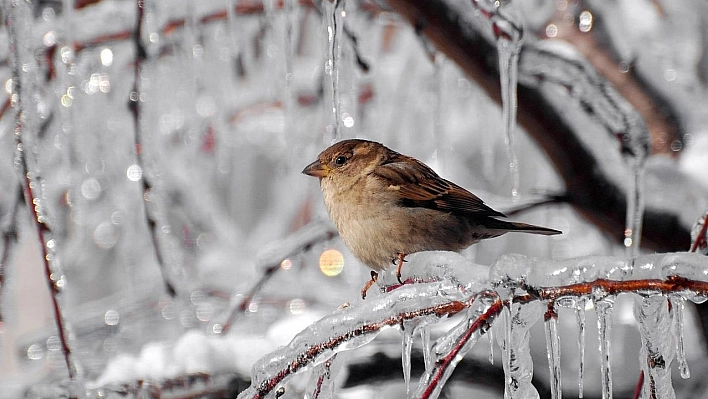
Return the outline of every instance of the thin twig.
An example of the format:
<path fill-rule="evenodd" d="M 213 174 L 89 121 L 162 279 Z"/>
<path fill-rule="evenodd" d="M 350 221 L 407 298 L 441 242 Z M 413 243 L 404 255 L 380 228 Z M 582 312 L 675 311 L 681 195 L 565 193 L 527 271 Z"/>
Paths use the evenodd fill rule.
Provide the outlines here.
<path fill-rule="evenodd" d="M 77 370 L 68 341 L 68 333 L 65 325 L 63 312 L 59 302 L 60 288 L 55 280 L 57 276 L 53 274 L 53 263 L 54 255 L 49 255 L 49 247 L 57 245 L 52 237 L 52 230 L 46 222 L 41 196 L 35 191 L 41 187 L 39 176 L 30 172 L 26 155 L 30 150 L 25 146 L 24 137 L 28 132 L 24 129 L 23 118 L 25 104 L 29 99 L 24 98 L 22 91 L 22 85 L 19 54 L 18 41 L 22 40 L 17 31 L 19 24 L 15 21 L 22 20 L 15 14 L 21 12 L 27 12 L 28 5 L 14 5 L 6 18 L 12 22 L 7 23 L 10 38 L 10 48 L 13 79 L 13 92 L 19 96 L 16 105 L 14 127 L 16 151 L 15 149 L 15 158 L 23 188 L 25 203 L 29 208 L 39 240 L 46 281 L 48 285 L 51 295 L 53 313 L 58 332 L 63 355 L 66 363 L 69 378 L 73 381 L 77 375 Z M 46 124 L 39 127 L 40 130 L 46 128 Z"/>
<path fill-rule="evenodd" d="M 705 215 L 701 229 L 699 231 L 695 241 L 691 244 L 690 252 L 695 252 L 700 248 L 698 247 L 702 248 L 706 246 L 706 235 L 708 227 L 708 211 Z"/>
<path fill-rule="evenodd" d="M 228 318 L 221 329 L 221 333 L 227 333 L 233 325 L 238 316 L 247 310 L 254 298 L 277 271 L 281 269 L 281 265 L 282 261 L 296 254 L 308 251 L 313 246 L 321 242 L 328 241 L 335 237 L 337 233 L 333 230 L 322 228 L 317 225 L 311 225 L 309 229 L 297 231 L 294 238 L 303 240 L 293 248 L 279 260 L 270 264 L 264 268 L 263 274 L 237 306 L 230 311 Z"/>
<path fill-rule="evenodd" d="M 134 128 L 134 141 L 137 165 L 144 171 L 141 179 L 142 185 L 142 196 L 144 204 L 144 216 L 150 232 L 150 235 L 156 258 L 167 293 L 172 297 L 176 296 L 177 292 L 174 284 L 170 281 L 163 256 L 158 237 L 158 223 L 149 210 L 149 205 L 147 197 L 147 193 L 151 192 L 151 185 L 145 173 L 143 153 L 141 118 L 141 111 L 142 109 L 140 97 L 141 93 L 142 65 L 147 57 L 146 50 L 141 40 L 144 17 L 144 0 L 136 0 L 137 10 L 136 26 L 132 37 L 134 42 L 136 53 L 134 65 L 134 78 L 133 89 L 129 101 L 129 108 L 133 116 Z"/>
<path fill-rule="evenodd" d="M 504 307 L 504 303 L 501 299 L 496 299 L 489 308 L 476 319 L 465 332 L 463 336 L 458 340 L 452 350 L 443 358 L 437 361 L 432 372 L 433 376 L 420 397 L 420 399 L 426 399 L 430 398 L 443 377 L 446 371 L 452 364 L 472 336 L 478 331 L 490 326 L 495 317 L 501 312 Z"/>

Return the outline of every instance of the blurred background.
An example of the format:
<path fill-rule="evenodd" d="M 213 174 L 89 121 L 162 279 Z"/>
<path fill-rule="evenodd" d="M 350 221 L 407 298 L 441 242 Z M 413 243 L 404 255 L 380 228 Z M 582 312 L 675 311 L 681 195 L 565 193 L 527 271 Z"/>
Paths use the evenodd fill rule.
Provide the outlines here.
<path fill-rule="evenodd" d="M 277 0 L 140 1 L 112 0 L 4 0 L 0 33 L 0 79 L 4 84 L 0 114 L 0 347 L 0 397 L 56 397 L 71 391 L 52 300 L 59 304 L 80 383 L 90 387 L 193 375 L 225 375 L 224 382 L 212 381 L 219 396 L 227 397 L 248 385 L 252 363 L 343 303 L 356 303 L 370 272 L 353 258 L 337 237 L 322 233 L 303 243 L 303 230 L 312 222 L 331 232 L 316 180 L 299 173 L 334 139 L 368 138 L 427 163 L 443 176 L 474 192 L 493 208 L 514 213 L 513 219 L 563 230 L 561 236 L 508 235 L 472 246 L 462 254 L 478 264 L 491 265 L 501 254 L 518 253 L 551 260 L 593 255 L 625 255 L 624 231 L 598 216 L 603 213 L 568 199 L 572 174 L 562 168 L 575 154 L 551 151 L 525 130 L 540 125 L 527 117 L 517 130 L 515 145 L 520 175 L 519 196 L 511 197 L 512 181 L 499 101 L 483 77 L 471 75 L 449 48 L 439 52 L 428 33 L 437 21 L 398 14 L 402 2 Z M 518 2 L 526 44 L 565 41 L 588 60 L 594 69 L 645 117 L 652 116 L 667 128 L 653 128 L 646 173 L 647 203 L 679 225 L 643 251 L 689 251 L 688 233 L 708 206 L 708 111 L 708 5 L 699 1 L 624 0 L 613 2 L 560 0 Z M 405 397 L 400 361 L 401 340 L 398 331 L 388 330 L 367 346 L 352 352 L 339 378 L 338 397 Z M 632 298 L 616 303 L 612 355 L 616 397 L 631 397 L 639 374 L 638 349 L 641 341 L 632 312 Z M 490 364 L 489 344 L 480 343 L 460 365 L 445 394 L 449 396 L 503 397 L 503 377 L 498 347 Z M 673 378 L 678 397 L 708 397 L 705 330 L 696 308 L 687 305 L 685 339 L 692 379 Z M 577 328 L 573 311 L 560 313 L 564 386 L 569 396 L 577 395 Z M 617 181 L 614 171 L 627 167 L 610 135 L 584 141 L 600 165 L 587 165 Z M 585 397 L 599 397 L 599 359 L 594 328 L 587 329 Z M 548 396 L 545 339 L 539 324 L 531 334 L 538 390 Z M 491 22 L 470 2 L 442 1 L 474 23 L 482 41 L 494 36 Z M 596 128 L 576 114 L 591 114 L 572 98 L 548 113 L 574 119 L 590 132 Z M 477 54 L 493 77 L 497 54 Z M 422 355 L 414 350 L 414 376 L 422 371 Z M 235 308 L 236 317 L 227 332 L 218 336 Z M 27 206 L 22 191 L 31 187 L 33 207 Z M 549 204 L 513 211 L 552 197 Z M 650 103 L 644 110 L 632 100 L 639 98 Z M 183 383 L 185 392 L 204 381 Z M 603 187 L 590 203 L 603 201 Z M 18 155 L 18 134 L 26 168 Z M 588 312 L 588 326 L 594 326 L 594 312 Z"/>

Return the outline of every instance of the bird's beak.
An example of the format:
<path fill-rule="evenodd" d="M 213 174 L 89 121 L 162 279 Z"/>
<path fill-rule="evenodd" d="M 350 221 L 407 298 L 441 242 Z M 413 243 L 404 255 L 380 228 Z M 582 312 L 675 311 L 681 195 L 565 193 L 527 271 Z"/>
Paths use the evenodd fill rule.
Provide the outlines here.
<path fill-rule="evenodd" d="M 330 169 L 327 165 L 322 164 L 318 159 L 303 169 L 302 173 L 310 176 L 322 178 L 328 176 Z"/>

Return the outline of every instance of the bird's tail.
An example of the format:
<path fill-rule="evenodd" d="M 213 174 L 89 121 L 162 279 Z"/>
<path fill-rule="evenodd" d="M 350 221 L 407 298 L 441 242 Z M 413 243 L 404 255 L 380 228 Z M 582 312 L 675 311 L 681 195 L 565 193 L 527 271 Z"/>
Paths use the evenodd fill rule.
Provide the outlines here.
<path fill-rule="evenodd" d="M 485 223 L 488 228 L 508 231 L 513 232 L 519 232 L 544 235 L 553 235 L 562 234 L 562 232 L 558 230 L 524 223 L 518 222 L 509 222 L 491 218 L 487 221 L 489 222 Z"/>

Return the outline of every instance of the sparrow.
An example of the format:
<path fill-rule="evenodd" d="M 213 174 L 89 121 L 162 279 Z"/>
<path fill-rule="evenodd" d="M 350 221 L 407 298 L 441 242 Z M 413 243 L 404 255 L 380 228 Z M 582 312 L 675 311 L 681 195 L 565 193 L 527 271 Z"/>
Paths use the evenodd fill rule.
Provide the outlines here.
<path fill-rule="evenodd" d="M 377 142 L 357 139 L 339 141 L 321 152 L 315 161 L 305 167 L 302 173 L 318 178 L 327 210 L 343 241 L 353 255 L 372 270 L 371 279 L 362 291 L 362 298 L 366 297 L 366 292 L 390 262 L 399 263 L 396 274 L 401 285 L 401 269 L 406 255 L 418 252 L 438 250 L 458 252 L 484 239 L 500 236 L 508 232 L 520 232 L 545 235 L 562 234 L 558 230 L 517 222 L 511 222 L 497 219 L 506 215 L 487 206 L 480 198 L 463 188 L 441 177 L 421 161 L 394 151 Z"/>

